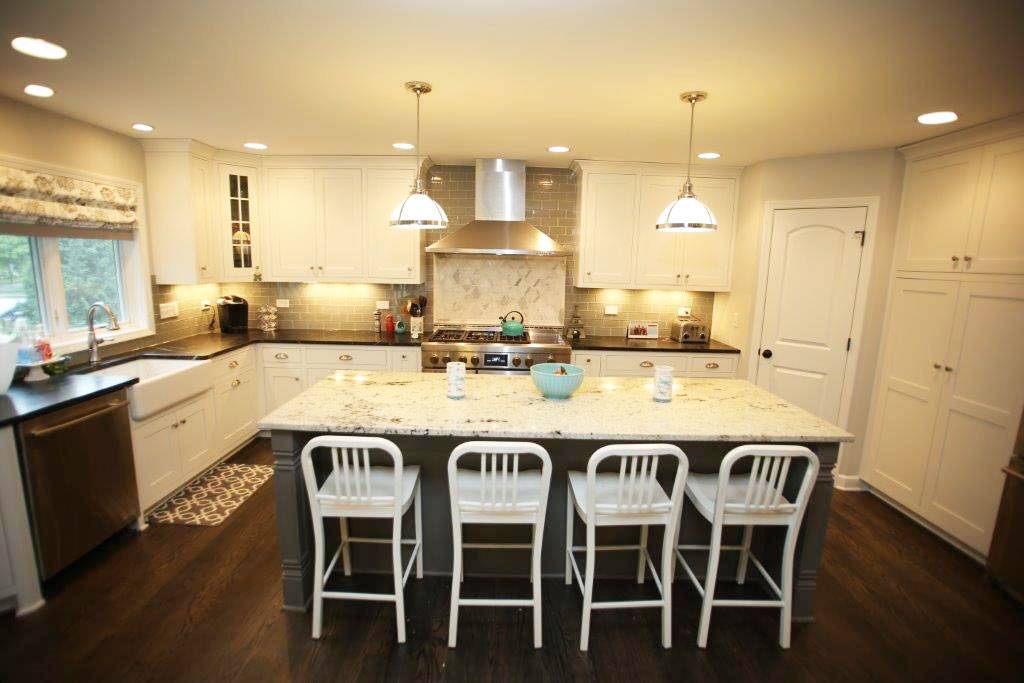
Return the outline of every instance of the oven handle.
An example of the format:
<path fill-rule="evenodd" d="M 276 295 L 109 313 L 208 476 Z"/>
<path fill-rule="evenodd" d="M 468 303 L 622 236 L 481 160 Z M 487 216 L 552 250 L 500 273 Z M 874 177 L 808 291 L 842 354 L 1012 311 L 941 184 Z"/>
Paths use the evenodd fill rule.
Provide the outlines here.
<path fill-rule="evenodd" d="M 108 413 L 119 409 L 128 405 L 128 401 L 121 400 L 107 405 L 100 409 L 57 425 L 28 432 L 28 436 L 39 438 L 71 427 Z"/>

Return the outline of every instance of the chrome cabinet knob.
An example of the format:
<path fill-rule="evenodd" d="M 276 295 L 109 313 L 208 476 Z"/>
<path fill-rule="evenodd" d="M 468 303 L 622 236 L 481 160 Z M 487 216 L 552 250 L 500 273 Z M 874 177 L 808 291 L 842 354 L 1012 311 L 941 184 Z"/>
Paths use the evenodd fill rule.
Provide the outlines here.
<path fill-rule="evenodd" d="M 715 362 L 709 362 L 704 366 L 708 369 L 717 369 L 720 367 L 719 363 Z"/>
<path fill-rule="evenodd" d="M 238 387 L 241 383 L 240 379 L 236 379 L 232 381 L 231 386 L 233 388 Z"/>
<path fill-rule="evenodd" d="M 282 352 L 280 352 L 274 355 L 276 359 L 284 360 L 289 358 L 289 354 Z"/>
<path fill-rule="evenodd" d="M 650 361 L 643 361 L 638 365 L 642 368 L 651 368 L 655 365 Z"/>
<path fill-rule="evenodd" d="M 944 370 L 949 373 L 954 371 L 954 368 L 950 366 L 946 365 L 945 367 L 944 365 Z"/>
<path fill-rule="evenodd" d="M 338 360 L 343 361 L 349 361 L 353 360 L 353 356 L 352 356 L 348 354 L 343 354 L 339 355 Z"/>
<path fill-rule="evenodd" d="M 933 368 L 939 370 L 937 369 L 942 369 L 942 364 L 938 363 L 933 363 Z"/>
<path fill-rule="evenodd" d="M 233 360 L 229 362 L 228 367 L 232 369 L 238 367 L 239 363 L 235 360 Z"/>
<path fill-rule="evenodd" d="M 953 264 L 955 267 L 958 263 L 960 259 L 960 257 L 956 255 L 952 255 L 951 258 Z"/>

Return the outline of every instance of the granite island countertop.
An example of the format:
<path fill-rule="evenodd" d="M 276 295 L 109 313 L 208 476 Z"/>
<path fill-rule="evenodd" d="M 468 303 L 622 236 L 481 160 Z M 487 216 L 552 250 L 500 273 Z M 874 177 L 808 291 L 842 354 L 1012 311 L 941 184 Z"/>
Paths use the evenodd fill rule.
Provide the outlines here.
<path fill-rule="evenodd" d="M 651 399 L 651 378 L 588 378 L 569 400 L 543 399 L 529 376 L 467 375 L 467 396 L 459 401 L 445 398 L 446 380 L 444 374 L 338 371 L 264 417 L 259 423 L 261 429 L 292 431 L 493 438 L 698 441 L 820 443 L 852 441 L 854 437 L 840 428 L 744 380 L 677 378 L 673 402 L 657 403 Z"/>

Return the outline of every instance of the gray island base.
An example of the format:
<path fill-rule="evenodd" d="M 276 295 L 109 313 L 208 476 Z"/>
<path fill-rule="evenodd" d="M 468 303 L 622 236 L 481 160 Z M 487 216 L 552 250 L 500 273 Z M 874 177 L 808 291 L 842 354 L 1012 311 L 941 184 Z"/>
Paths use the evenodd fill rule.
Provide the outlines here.
<path fill-rule="evenodd" d="M 717 472 L 722 458 L 732 447 L 746 443 L 802 444 L 816 452 L 821 463 L 796 550 L 793 620 L 810 620 L 831 501 L 833 474 L 840 443 L 854 438 L 843 430 L 741 379 L 677 379 L 672 403 L 655 403 L 651 398 L 651 378 L 588 378 L 569 401 L 544 400 L 528 377 L 473 375 L 467 378 L 467 397 L 459 401 L 446 399 L 444 374 L 338 371 L 265 417 L 259 425 L 272 433 L 279 545 L 282 558 L 283 607 L 305 611 L 312 598 L 313 548 L 311 521 L 301 470 L 300 452 L 309 439 L 325 433 L 375 435 L 393 440 L 402 451 L 405 464 L 421 466 L 423 493 L 424 568 L 428 574 L 451 574 L 452 546 L 446 465 L 452 448 L 468 440 L 528 440 L 542 444 L 552 457 L 553 473 L 543 541 L 542 569 L 545 576 L 564 577 L 567 470 L 585 470 L 588 459 L 595 449 L 611 443 L 664 442 L 677 444 L 688 456 L 691 472 Z M 515 550 L 467 551 L 466 570 L 468 574 L 528 577 L 529 554 Z M 754 549 L 777 580 L 782 530 L 768 527 L 755 530 Z M 635 577 L 636 557 L 631 553 L 601 553 L 596 569 L 598 577 Z M 355 571 L 392 572 L 387 547 L 356 547 L 352 558 Z M 528 541 L 526 526 L 467 526 L 466 539 Z M 687 503 L 682 516 L 680 542 L 706 544 L 710 527 Z M 351 520 L 352 534 L 390 536 L 388 521 Z M 636 542 L 636 529 L 600 529 L 597 543 Z M 651 529 L 648 545 L 655 562 L 659 562 L 661 529 Z M 328 557 L 333 553 L 341 534 L 333 521 L 327 523 Z M 795 470 L 789 476 L 787 495 L 793 495 L 801 474 Z M 675 473 L 666 467 L 658 477 L 667 490 Z M 730 576 L 729 553 L 723 555 L 721 579 Z M 707 556 L 690 558 L 694 567 L 703 567 Z M 411 515 L 407 515 L 405 537 L 411 537 Z"/>

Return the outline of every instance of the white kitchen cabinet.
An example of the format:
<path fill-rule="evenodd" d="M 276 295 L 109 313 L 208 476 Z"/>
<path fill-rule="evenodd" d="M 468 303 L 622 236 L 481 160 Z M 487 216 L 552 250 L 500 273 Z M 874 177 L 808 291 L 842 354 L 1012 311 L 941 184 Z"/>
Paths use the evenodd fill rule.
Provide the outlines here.
<path fill-rule="evenodd" d="M 256 372 L 255 368 L 249 368 L 241 372 L 232 373 L 216 382 L 214 389 L 216 416 L 216 441 L 219 445 L 217 449 L 218 454 L 227 453 L 246 441 L 259 431 L 256 425 L 259 415 L 259 399 Z"/>
<path fill-rule="evenodd" d="M 280 281 L 311 281 L 316 279 L 317 249 L 317 237 L 316 182 L 314 170 L 305 168 L 271 168 L 264 171 L 266 194 L 266 226 L 265 237 L 268 253 L 266 277 Z"/>
<path fill-rule="evenodd" d="M 986 145 L 982 154 L 978 185 L 965 258 L 965 271 L 972 273 L 1024 274 L 1024 136 Z"/>
<path fill-rule="evenodd" d="M 653 376 L 655 366 L 662 365 L 673 367 L 673 375 L 680 377 L 715 377 L 726 378 L 735 377 L 738 358 L 738 354 L 722 353 L 688 353 L 636 351 L 574 351 L 572 355 L 572 363 L 584 368 L 589 376 L 618 377 L 634 377 Z"/>
<path fill-rule="evenodd" d="M 388 370 L 388 351 L 387 347 L 371 346 L 337 345 L 305 345 L 303 356 L 307 366 L 321 366 L 339 369 L 372 370 Z"/>
<path fill-rule="evenodd" d="M 185 478 L 191 478 L 209 466 L 216 458 L 214 439 L 214 431 L 215 411 L 212 393 L 208 391 L 198 399 L 185 405 L 177 411 L 177 434 L 181 463 L 181 470 Z"/>
<path fill-rule="evenodd" d="M 397 229 L 389 225 L 391 212 L 411 191 L 415 178 L 415 169 L 385 169 L 369 168 L 365 170 L 366 182 L 364 222 L 364 244 L 367 281 L 385 283 L 418 283 L 423 281 L 423 257 L 422 231 Z"/>
<path fill-rule="evenodd" d="M 363 170 L 356 168 L 320 169 L 315 171 L 316 187 L 318 258 L 318 277 L 330 280 L 353 280 L 361 278 L 365 274 L 364 255 L 363 204 Z"/>
<path fill-rule="evenodd" d="M 214 203 L 212 199 L 215 185 L 211 150 L 191 141 L 156 140 L 144 142 L 147 183 L 146 192 L 151 261 L 152 270 L 157 284 L 194 284 L 220 281 L 222 274 L 219 244 L 213 232 Z"/>
<path fill-rule="evenodd" d="M 601 364 L 602 358 L 602 354 L 598 353 L 572 351 L 571 363 L 583 368 L 588 376 L 601 376 L 602 372 Z"/>
<path fill-rule="evenodd" d="M 252 166 L 219 163 L 217 167 L 218 180 L 217 189 L 217 203 L 219 210 L 215 212 L 216 220 L 212 228 L 212 234 L 217 245 L 217 250 L 222 256 L 221 271 L 221 281 L 253 281 L 256 275 L 261 273 L 261 227 L 259 220 L 258 190 L 260 183 L 259 168 Z"/>
<path fill-rule="evenodd" d="M 421 372 L 421 361 L 420 352 L 418 347 L 399 347 L 388 350 L 389 364 L 389 368 L 394 371 L 403 372 Z"/>
<path fill-rule="evenodd" d="M 686 289 L 698 291 L 728 291 L 731 284 L 731 267 L 734 245 L 738 169 L 721 169 L 719 175 L 693 176 L 694 192 L 715 212 L 719 229 L 708 233 L 660 233 L 655 228 L 658 217 L 664 208 L 677 197 L 685 180 L 685 173 L 670 165 L 579 161 L 573 164 L 579 178 L 580 230 L 580 257 L 578 263 L 577 286 L 640 289 Z"/>
<path fill-rule="evenodd" d="M 265 367 L 263 372 L 265 399 L 265 411 L 269 413 L 298 395 L 307 387 L 306 374 L 306 369 L 301 366 L 298 367 Z"/>

